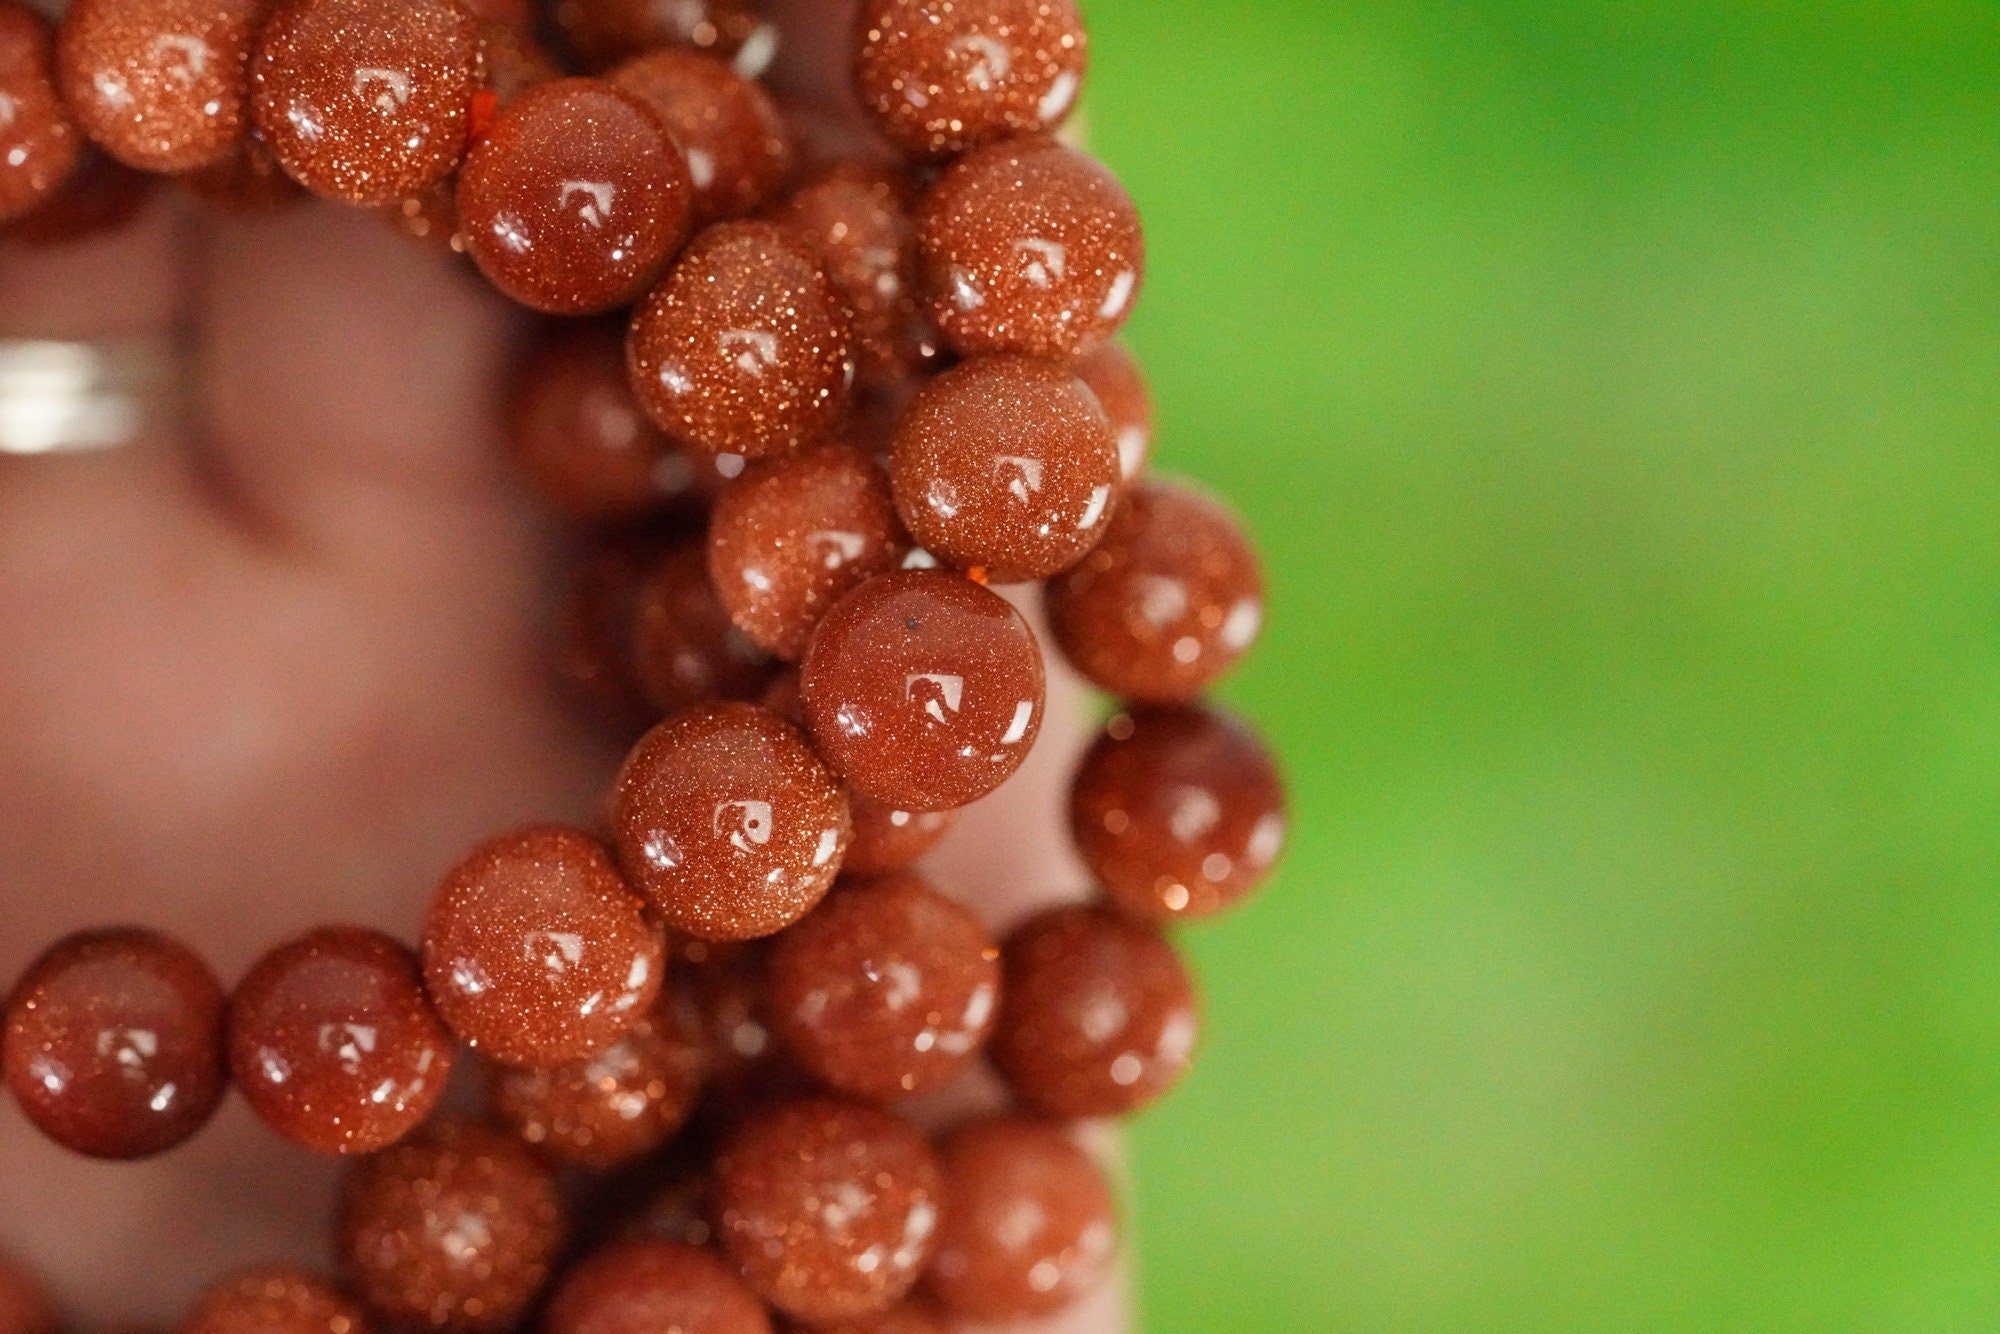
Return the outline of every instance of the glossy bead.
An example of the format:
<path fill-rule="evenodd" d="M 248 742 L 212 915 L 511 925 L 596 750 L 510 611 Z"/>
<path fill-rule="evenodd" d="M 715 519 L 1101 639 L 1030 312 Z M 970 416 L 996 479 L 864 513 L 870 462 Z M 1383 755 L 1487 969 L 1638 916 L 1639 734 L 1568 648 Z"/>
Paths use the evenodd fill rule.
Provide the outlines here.
<path fill-rule="evenodd" d="M 968 154 L 946 172 L 919 208 L 917 220 L 922 279 L 932 315 L 951 346 L 961 353 L 1013 352 L 1064 358 L 1082 352 L 1116 332 L 1132 310 L 1144 272 L 1144 246 L 1138 213 L 1118 180 L 1093 158 L 1044 138 L 1003 142 Z"/>
<path fill-rule="evenodd" d="M 265 0 L 72 0 L 57 34 L 56 61 L 60 88 L 77 125 L 111 156 L 133 167 L 156 172 L 179 172 L 211 165 L 229 156 L 242 141 L 247 124 L 248 62 Z"/>
<path fill-rule="evenodd" d="M 362 1312 L 353 1302 L 324 1280 L 303 1271 L 273 1268 L 249 1271 L 227 1278 L 207 1289 L 178 1329 L 176 1334 L 367 1334 L 368 1324 Z"/>
<path fill-rule="evenodd" d="M 1154 922 L 1205 918 L 1234 906 L 1260 885 L 1280 853 L 1286 830 L 1284 791 L 1278 770 L 1256 733 L 1235 718 L 1210 707 L 1147 708 L 1115 716 L 1081 760 L 1070 790 L 1070 824 L 1080 856 L 1111 899 L 1126 912 Z"/>
<path fill-rule="evenodd" d="M 552 1299 L 543 1327 L 548 1334 L 770 1334 L 771 1326 L 758 1297 L 708 1250 L 669 1241 L 636 1240 L 610 1243 L 595 1250 L 570 1269 Z"/>
<path fill-rule="evenodd" d="M 418 193 L 443 180 L 456 167 L 466 145 L 470 108 L 483 77 L 479 22 L 456 0 L 283 0 L 266 20 L 251 65 L 253 121 L 278 159 L 295 179 L 317 194 L 357 204 L 380 204 Z"/>
<path fill-rule="evenodd" d="M 646 734 L 628 757 L 610 796 L 610 826 L 619 861 L 632 882 L 674 928 L 704 940 L 743 940 L 772 934 L 804 915 L 822 898 L 839 869 L 850 831 L 846 798 L 796 729 L 765 709 L 741 703 L 712 703 L 691 707 Z"/>
<path fill-rule="evenodd" d="M 504 1065 L 553 1066 L 589 1057 L 609 1046 L 650 1011 L 665 970 L 663 943 L 641 914 L 641 903 L 597 840 L 572 829 L 544 825 L 495 838 L 471 853 L 446 876 L 427 913 L 422 952 L 426 986 L 446 1022 L 465 1043 Z"/>
<path fill-rule="evenodd" d="M 858 18 L 854 65 L 857 91 L 884 135 L 916 158 L 949 156 L 997 140 L 1055 130 L 1068 118 L 1080 92 L 1088 61 L 1084 22 L 1068 0 L 864 0 Z"/>
<path fill-rule="evenodd" d="M 1192 699 L 1236 665 L 1256 640 L 1264 617 L 1264 582 L 1258 556 L 1233 515 L 1223 505 L 1183 485 L 1154 480 L 1130 487 L 1100 544 L 1071 570 L 1048 584 L 1046 604 L 1051 634 L 1068 660 L 1093 683 L 1130 700 L 1163 703 Z"/>
<path fill-rule="evenodd" d="M 659 559 L 638 590 L 629 654 L 633 676 L 658 714 L 672 714 L 704 700 L 753 698 L 762 691 L 768 675 L 768 661 L 753 641 L 733 624 L 709 575 L 705 543 L 693 540 L 672 548 Z"/>
<path fill-rule="evenodd" d="M 679 1026 L 698 1035 L 703 1047 L 707 1101 L 728 1113 L 758 1102 L 771 1090 L 801 1084 L 804 1078 L 775 1038 L 768 1017 L 767 963 L 769 942 L 722 943 L 684 939 L 673 973 L 670 1002 Z"/>
<path fill-rule="evenodd" d="M 722 1243 L 754 1289 L 783 1313 L 815 1323 L 849 1320 L 884 1310 L 903 1298 L 929 1258 L 938 1222 L 939 1173 L 933 1152 L 918 1131 L 887 1114 L 844 1100 L 812 1097 L 764 1111 L 738 1126 L 717 1152 L 713 1209 Z"/>
<path fill-rule="evenodd" d="M 896 431 L 890 467 L 897 508 L 916 542 L 941 560 L 964 569 L 981 568 L 995 584 L 1041 580 L 1073 565 L 1104 535 L 1120 481 L 1117 447 L 1110 423 L 1094 394 L 1066 367 L 1016 355 L 975 358 L 945 371 L 918 392 Z"/>
<path fill-rule="evenodd" d="M 53 197 L 77 166 L 83 140 L 57 90 L 49 26 L 39 14 L 11 0 L 0 3 L 0 99 L 11 111 L 0 129 L 0 221 L 19 217 Z"/>
<path fill-rule="evenodd" d="M 732 453 L 751 458 L 792 453 L 826 435 L 845 412 L 854 370 L 847 315 L 814 255 L 788 233 L 763 221 L 719 224 L 700 235 L 634 314 L 628 346 L 635 393 L 650 416 L 672 436 L 717 454 Z"/>
<path fill-rule="evenodd" d="M 999 951 L 977 917 L 908 873 L 850 883 L 832 894 L 818 910 L 774 939 L 769 966 L 771 1014 L 793 1055 L 831 1088 L 859 1097 L 884 1101 L 940 1087 L 968 1066 L 984 1045 L 996 1015 L 1000 980 Z"/>
<path fill-rule="evenodd" d="M 661 47 L 622 64 L 607 77 L 649 107 L 684 156 L 693 182 L 696 226 L 750 215 L 770 200 L 791 170 L 794 153 L 788 128 L 765 91 L 715 57 L 672 47 Z"/>
<path fill-rule="evenodd" d="M 735 624 L 766 650 L 785 660 L 797 659 L 816 622 L 835 601 L 870 578 L 899 568 L 911 541 L 896 514 L 887 474 L 873 456 L 849 444 L 830 444 L 787 459 L 768 460 L 750 467 L 723 495 L 712 512 L 707 550 L 709 571 L 717 593 Z"/>
<path fill-rule="evenodd" d="M 116 229 L 132 219 L 153 196 L 160 178 L 129 168 L 92 148 L 85 150 L 79 163 L 50 197 L 0 228 L 6 242 L 29 248 L 52 248 L 66 246 Z"/>
<path fill-rule="evenodd" d="M 947 1334 L 947 1325 L 935 1307 L 924 1298 L 914 1296 L 882 1312 L 848 1321 L 808 1326 L 794 1325 L 787 1327 L 786 1334 L 908 1334 Z"/>
<path fill-rule="evenodd" d="M 459 1331 L 497 1331 L 511 1328 L 545 1283 L 565 1236 L 563 1211 L 552 1174 L 520 1142 L 499 1131 L 462 1120 L 434 1121 L 408 1139 L 357 1163 L 344 1184 L 335 1231 L 335 1248 L 349 1283 L 366 1304 L 391 1325 Z"/>
<path fill-rule="evenodd" d="M 1144 471 L 1152 451 L 1153 411 L 1150 392 L 1139 364 L 1121 340 L 1111 339 L 1074 361 L 1072 369 L 1097 397 L 1111 423 L 1116 439 L 1122 480 L 1135 481 Z"/>
<path fill-rule="evenodd" d="M 757 77 L 775 54 L 775 31 L 759 18 L 757 0 L 679 0 L 667 5 L 654 0 L 557 0 L 551 9 L 556 26 L 586 69 L 604 70 L 626 59 L 663 46 L 680 46 L 735 61 L 745 77 Z"/>
<path fill-rule="evenodd" d="M 1098 1166 L 1055 1125 L 1011 1115 L 974 1122 L 955 1130 L 940 1148 L 945 1194 L 944 1220 L 926 1283 L 931 1293 L 956 1314 L 986 1320 L 1022 1319 L 1055 1314 L 1102 1284 L 1108 1276 L 1116 1251 L 1117 1223 L 1112 1193 Z"/>
<path fill-rule="evenodd" d="M 957 820 L 957 811 L 911 812 L 855 794 L 850 794 L 850 812 L 854 830 L 843 866 L 844 873 L 857 876 L 877 875 L 905 869 L 938 843 Z"/>
<path fill-rule="evenodd" d="M 872 580 L 838 603 L 817 626 L 803 661 L 800 682 L 809 729 L 823 758 L 852 789 L 878 801 L 912 812 L 956 809 L 993 790 L 1019 767 L 1038 735 L 1046 689 L 1041 652 L 1024 618 L 1000 596 L 961 577 L 938 570 L 909 570 Z"/>
<path fill-rule="evenodd" d="M 269 213 L 304 200 L 308 194 L 285 173 L 260 136 L 246 133 L 226 157 L 207 167 L 181 174 L 179 180 L 195 197 L 227 213 L 245 215 Z"/>
<path fill-rule="evenodd" d="M 7 1081 L 22 1111 L 44 1134 L 76 1152 L 104 1159 L 148 1157 L 179 1144 L 204 1125 L 224 1092 L 223 992 L 208 966 L 183 944 L 141 928 L 112 928 L 67 936 L 41 955 L 17 983 L 6 1005 L 4 1064 Z"/>
<path fill-rule="evenodd" d="M 994 1060 L 1023 1101 L 1053 1116 L 1066 1119 L 1125 1114 L 1156 1100 L 1181 1077 L 1191 1058 L 1199 1029 L 1192 983 L 1172 946 L 1156 933 L 1101 909 L 1063 908 L 1041 914 L 1019 927 L 1003 948 L 1003 1011 L 990 1047 Z"/>
<path fill-rule="evenodd" d="M 505 294 L 537 310 L 564 315 L 590 314 L 625 304 L 639 296 L 686 238 L 694 196 L 685 165 L 656 120 L 636 97 L 595 79 L 558 79 L 529 88 L 499 113 L 489 133 L 469 152 L 458 178 L 455 204 L 470 254 L 484 275 Z"/>
<path fill-rule="evenodd" d="M 698 1035 L 674 1023 L 671 1013 L 658 1013 L 642 1020 L 608 1048 L 581 1061 L 547 1069 L 504 1069 L 497 1073 L 494 1090 L 496 1111 L 529 1143 L 558 1161 L 594 1170 L 605 1170 L 638 1158 L 658 1148 L 686 1122 L 701 1085 L 704 1051 Z"/>
<path fill-rule="evenodd" d="M 797 190 L 773 216 L 813 248 L 851 314 L 859 376 L 863 382 L 879 382 L 927 370 L 940 361 L 942 338 L 918 308 L 914 225 L 908 210 L 909 185 L 900 172 L 846 162 L 830 167 Z"/>

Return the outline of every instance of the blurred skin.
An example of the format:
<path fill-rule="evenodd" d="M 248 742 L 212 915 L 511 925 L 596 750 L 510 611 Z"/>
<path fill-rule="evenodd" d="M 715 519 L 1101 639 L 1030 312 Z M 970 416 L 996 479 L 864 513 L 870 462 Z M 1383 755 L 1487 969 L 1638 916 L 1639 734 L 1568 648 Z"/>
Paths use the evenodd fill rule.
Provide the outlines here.
<path fill-rule="evenodd" d="M 188 940 L 230 984 L 262 949 L 325 921 L 363 922 L 411 940 L 436 878 L 475 841 L 513 824 L 588 819 L 619 757 L 614 746 L 567 716 L 547 684 L 543 642 L 552 533 L 502 467 L 496 384 L 523 320 L 458 261 L 394 235 L 375 217 L 314 203 L 272 217 L 225 221 L 164 199 L 124 232 L 51 252 L 0 251 L 0 337 L 87 338 L 176 327 L 190 331 L 196 364 L 195 430 L 98 456 L 0 460 L 0 978 L 68 931 L 113 922 L 144 923 Z M 49 1144 L 0 1099 L 0 1248 L 45 1278 L 70 1319 L 89 1327 L 175 1317 L 201 1286 L 236 1266 L 291 1261 L 322 1267 L 337 1165 L 277 1140 L 232 1096 L 205 1132 L 173 1153 L 139 1164 L 91 1163 Z M 930 864 L 940 884 L 1001 924 L 1083 885 L 1059 832 L 1060 788 L 1086 729 L 1082 691 L 1058 679 L 1040 744 L 1024 773 L 968 815 Z M 1035 1332 L 1103 1334 L 1127 1323 L 1115 1290 Z M 792 41 L 788 81 L 826 89 L 823 38 Z"/>

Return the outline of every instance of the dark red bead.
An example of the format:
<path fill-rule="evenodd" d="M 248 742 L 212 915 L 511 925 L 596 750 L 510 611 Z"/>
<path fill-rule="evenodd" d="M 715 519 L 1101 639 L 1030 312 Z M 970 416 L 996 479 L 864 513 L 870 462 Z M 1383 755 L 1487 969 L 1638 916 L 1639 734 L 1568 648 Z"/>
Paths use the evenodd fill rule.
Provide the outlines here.
<path fill-rule="evenodd" d="M 664 5 L 657 0 L 556 0 L 552 7 L 553 21 L 569 46 L 588 70 L 604 70 L 626 59 L 665 45 L 679 46 L 729 59 L 733 58 L 747 78 L 760 74 L 775 52 L 775 31 L 759 17 L 757 0 L 678 0 Z"/>
<path fill-rule="evenodd" d="M 641 1021 L 608 1048 L 584 1060 L 546 1069 L 503 1069 L 495 1077 L 494 1096 L 497 1113 L 529 1143 L 557 1161 L 601 1171 L 635 1160 L 663 1145 L 682 1125 L 692 1110 L 702 1079 L 705 1054 L 699 1034 L 676 1022 L 671 1010 L 663 1009 Z"/>
<path fill-rule="evenodd" d="M 771 1327 L 760 1300 L 728 1267 L 707 1250 L 670 1241 L 636 1240 L 610 1243 L 595 1250 L 571 1268 L 552 1299 L 543 1327 L 547 1334 L 770 1334 Z"/>
<path fill-rule="evenodd" d="M 939 843 L 957 820 L 957 811 L 911 812 L 850 793 L 850 812 L 854 831 L 843 866 L 845 874 L 867 876 L 903 870 Z"/>
<path fill-rule="evenodd" d="M 695 225 L 702 226 L 755 213 L 772 198 L 792 169 L 794 154 L 788 127 L 763 89 L 716 57 L 664 46 L 628 61 L 609 74 L 610 81 L 648 106 L 685 158 L 693 185 Z"/>
<path fill-rule="evenodd" d="M 273 212 L 304 200 L 308 194 L 285 173 L 260 136 L 246 133 L 228 156 L 207 167 L 181 174 L 179 179 L 189 192 L 204 202 L 226 213 L 249 215 Z"/>
<path fill-rule="evenodd" d="M 51 199 L 78 166 L 83 140 L 58 92 L 53 64 L 52 38 L 47 22 L 36 12 L 11 0 L 0 1 L 0 100 L 11 110 L 0 130 L 0 221 L 17 218 Z"/>
<path fill-rule="evenodd" d="M 327 1282 L 303 1271 L 271 1268 L 240 1273 L 208 1287 L 175 1334 L 368 1334 L 368 1323 L 357 1305 Z"/>
<path fill-rule="evenodd" d="M 115 230 L 134 218 L 153 196 L 161 178 L 127 167 L 92 148 L 86 149 L 77 167 L 46 201 L 4 225 L 0 235 L 14 245 L 29 248 L 60 248 Z"/>
<path fill-rule="evenodd" d="M 860 379 L 873 385 L 932 369 L 941 359 L 942 337 L 919 308 L 914 226 L 909 210 L 911 185 L 901 172 L 846 161 L 827 169 L 796 191 L 774 216 L 816 251 L 831 282 L 851 311 Z"/>
<path fill-rule="evenodd" d="M 639 587 L 633 617 L 629 652 L 632 675 L 658 715 L 675 713 L 694 704 L 715 699 L 741 700 L 759 696 L 768 678 L 768 659 L 752 640 L 733 624 L 710 576 L 704 542 L 691 539 L 662 555 Z"/>

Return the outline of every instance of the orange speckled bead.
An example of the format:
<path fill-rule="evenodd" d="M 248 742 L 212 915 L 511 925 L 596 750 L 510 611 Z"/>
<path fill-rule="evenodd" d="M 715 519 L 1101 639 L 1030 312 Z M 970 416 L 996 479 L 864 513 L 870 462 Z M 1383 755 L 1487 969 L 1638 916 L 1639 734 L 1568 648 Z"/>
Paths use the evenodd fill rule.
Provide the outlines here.
<path fill-rule="evenodd" d="M 1286 827 L 1283 786 L 1278 770 L 1257 735 L 1237 719 L 1212 708 L 1189 706 L 1142 709 L 1113 717 L 1080 762 L 1070 792 L 1070 824 L 1081 858 L 1112 900 L 1124 910 L 1150 921 L 1206 918 L 1233 906 L 1260 886 L 1282 849 Z"/>
<path fill-rule="evenodd" d="M 1154 480 L 1129 487 L 1101 542 L 1072 569 L 1048 584 L 1046 602 L 1051 633 L 1062 652 L 1083 675 L 1106 690 L 1134 701 L 1163 703 L 1192 699 L 1237 664 L 1255 642 L 1264 618 L 1264 583 L 1258 556 L 1233 515 L 1219 503 L 1184 485 Z"/>
<path fill-rule="evenodd" d="M 771 1326 L 758 1297 L 708 1250 L 669 1241 L 634 1240 L 610 1243 L 595 1250 L 569 1270 L 551 1302 L 543 1327 L 548 1334 L 770 1334 Z"/>
<path fill-rule="evenodd" d="M 947 1334 L 947 1326 L 943 1316 L 925 1297 L 914 1296 L 882 1312 L 848 1321 L 825 1324 L 806 1325 L 794 1323 L 785 1326 L 785 1334 Z"/>
<path fill-rule="evenodd" d="M 229 1054 L 234 1080 L 261 1119 L 284 1137 L 323 1153 L 370 1153 L 400 1139 L 424 1120 L 443 1095 L 453 1062 L 453 1040 L 427 999 L 414 954 L 400 943 L 372 929 L 324 927 L 267 952 L 250 970 L 232 993 L 229 1012 Z"/>
<path fill-rule="evenodd" d="M 846 874 L 860 876 L 877 875 L 904 869 L 936 845 L 957 821 L 957 811 L 911 812 L 855 794 L 850 794 L 850 810 L 854 831 L 843 867 Z"/>
<path fill-rule="evenodd" d="M 686 1122 L 701 1084 L 704 1056 L 700 1035 L 677 1023 L 669 1010 L 644 1018 L 610 1047 L 585 1060 L 547 1069 L 504 1069 L 497 1074 L 494 1091 L 496 1112 L 528 1142 L 558 1161 L 594 1170 L 605 1170 L 636 1159 L 658 1148 Z"/>
<path fill-rule="evenodd" d="M 209 1287 L 179 1327 L 176 1334 L 367 1334 L 369 1327 L 359 1307 L 330 1284 L 309 1273 L 287 1269 L 259 1269 L 235 1275 Z"/>
<path fill-rule="evenodd" d="M 1095 393 L 1110 421 L 1116 438 L 1122 479 L 1130 483 L 1143 473 L 1152 451 L 1153 413 L 1150 393 L 1140 366 L 1121 340 L 1111 339 L 1075 361 L 1071 369 Z"/>
<path fill-rule="evenodd" d="M 668 434 L 716 454 L 731 453 L 753 458 L 792 453 L 826 435 L 846 411 L 854 369 L 847 313 L 812 252 L 785 230 L 761 221 L 719 224 L 698 236 L 666 278 L 641 304 L 634 316 L 627 346 L 635 392 L 644 409 Z"/>
<path fill-rule="evenodd" d="M 940 1147 L 945 1197 L 944 1220 L 926 1283 L 927 1289 L 955 1314 L 986 1320 L 1024 1319 L 1055 1314 L 1101 1285 L 1108 1277 L 1116 1252 L 1117 1228 L 1113 1195 L 1098 1166 L 1055 1125 L 1011 1115 L 978 1121 L 955 1130 Z"/>
<path fill-rule="evenodd" d="M 717 594 L 736 625 L 767 651 L 787 660 L 798 658 L 814 625 L 835 601 L 871 577 L 897 569 L 911 544 L 897 516 L 887 476 L 877 459 L 851 444 L 831 444 L 793 457 L 754 464 L 725 492 L 712 513 L 707 551 L 708 566 Z"/>
<path fill-rule="evenodd" d="M 988 356 L 954 366 L 923 387 L 907 409 L 895 433 L 891 469 L 897 508 L 915 541 L 939 559 L 964 569 L 981 568 L 993 583 L 1017 583 L 1045 578 L 1071 566 L 1102 538 L 1113 511 L 1121 475 L 1111 424 L 1094 394 L 1065 366 L 1020 356 Z"/>
<path fill-rule="evenodd" d="M 869 581 L 829 611 L 814 632 L 802 664 L 800 686 L 810 732 L 827 763 L 853 790 L 911 813 L 955 809 L 993 790 L 1019 767 L 1039 733 L 1046 681 L 1040 650 L 1027 623 L 1005 599 L 957 575 L 935 570 L 908 570 Z"/>
<path fill-rule="evenodd" d="M 551 10 L 556 27 L 586 69 L 603 70 L 626 59 L 662 46 L 679 46 L 732 60 L 745 78 L 760 75 L 777 50 L 775 29 L 761 20 L 755 0 L 678 0 L 664 4 L 656 0 L 556 0 Z"/>
<path fill-rule="evenodd" d="M 804 915 L 822 898 L 839 869 L 850 831 L 846 798 L 796 729 L 768 710 L 738 702 L 696 705 L 648 732 L 628 757 L 611 793 L 610 826 L 620 865 L 671 926 L 704 940 L 744 940 L 772 934 Z"/>
<path fill-rule="evenodd" d="M 917 221 L 922 280 L 932 315 L 951 346 L 961 353 L 1016 352 L 1048 357 L 1068 357 L 1087 350 L 1121 328 L 1138 296 L 1144 268 L 1144 244 L 1138 213 L 1118 180 L 1096 160 L 1045 138 L 1003 142 L 969 153 L 948 170 L 919 207 Z"/>
<path fill-rule="evenodd" d="M 211 165 L 228 157 L 240 144 L 247 124 L 248 60 L 265 0 L 72 0 L 58 31 L 56 59 L 60 88 L 79 127 L 113 157 L 133 167 L 158 172 L 179 172 Z"/>
<path fill-rule="evenodd" d="M 573 829 L 546 825 L 494 838 L 470 854 L 446 876 L 427 913 L 422 952 L 426 986 L 447 1024 L 465 1043 L 504 1065 L 551 1066 L 582 1059 L 605 1049 L 648 1013 L 658 993 L 664 970 L 663 940 L 642 916 L 640 901 L 597 841 Z"/>
<path fill-rule="evenodd" d="M 858 94 L 884 134 L 912 157 L 946 157 L 992 141 L 1058 129 L 1076 104 L 1087 66 L 1087 37 L 1081 18 L 1071 0 L 863 0 L 858 17 L 854 68 Z"/>
<path fill-rule="evenodd" d="M 751 215 L 771 199 L 791 170 L 794 156 L 789 129 L 764 90 L 715 57 L 665 46 L 639 56 L 618 67 L 607 77 L 648 106 L 685 157 L 693 185 L 696 226 Z"/>
<path fill-rule="evenodd" d="M 253 120 L 275 156 L 293 177 L 315 193 L 356 204 L 380 204 L 421 192 L 443 180 L 456 166 L 466 146 L 471 104 L 484 79 L 479 21 L 456 0 L 282 0 L 266 20 L 251 64 Z"/>
<path fill-rule="evenodd" d="M 563 1210 L 552 1174 L 518 1140 L 500 1131 L 458 1120 L 434 1121 L 402 1142 L 357 1163 L 343 1186 L 334 1244 L 348 1282 L 370 1309 L 394 1326 L 477 1332 L 511 1329 L 548 1278 L 566 1233 Z"/>
<path fill-rule="evenodd" d="M 57 90 L 49 25 L 39 14 L 12 0 L 0 0 L 0 101 L 10 112 L 0 127 L 0 221 L 19 217 L 51 198 L 77 167 L 83 140 Z"/>
<path fill-rule="evenodd" d="M 222 990 L 207 965 L 185 945 L 138 927 L 81 932 L 53 944 L 27 970 L 8 998 L 3 1053 L 7 1081 L 21 1110 L 44 1134 L 74 1151 L 99 1158 L 132 1159 L 159 1153 L 184 1141 L 206 1123 L 225 1089 Z"/>
<path fill-rule="evenodd" d="M 630 653 L 633 676 L 659 715 L 676 713 L 693 704 L 714 698 L 749 699 L 762 692 L 768 676 L 768 660 L 747 635 L 734 625 L 709 576 L 705 544 L 696 539 L 674 547 L 658 560 L 639 589 L 635 608 Z"/>
<path fill-rule="evenodd" d="M 859 1097 L 885 1101 L 938 1088 L 975 1060 L 993 1026 L 999 994 L 999 951 L 978 918 L 910 873 L 846 883 L 812 914 L 774 939 L 768 969 L 771 1014 L 793 1055 L 829 1087 Z"/>
<path fill-rule="evenodd" d="M 991 1044 L 992 1057 L 1018 1095 L 1028 1104 L 1063 1120 L 1124 1114 L 1154 1101 L 1179 1080 L 1191 1060 L 1199 1029 L 1192 983 L 1172 945 L 1151 930 L 1099 909 L 1067 908 L 1045 912 L 1019 927 L 1003 947 L 1003 1011 Z"/>
<path fill-rule="evenodd" d="M 818 1324 L 849 1320 L 883 1311 L 903 1298 L 929 1258 L 939 1219 L 939 1175 L 935 1157 L 922 1135 L 902 1121 L 864 1105 L 814 1096 L 769 1109 L 738 1125 L 719 1149 L 715 1163 L 714 1212 L 723 1245 L 754 1289 L 783 1313 Z"/>

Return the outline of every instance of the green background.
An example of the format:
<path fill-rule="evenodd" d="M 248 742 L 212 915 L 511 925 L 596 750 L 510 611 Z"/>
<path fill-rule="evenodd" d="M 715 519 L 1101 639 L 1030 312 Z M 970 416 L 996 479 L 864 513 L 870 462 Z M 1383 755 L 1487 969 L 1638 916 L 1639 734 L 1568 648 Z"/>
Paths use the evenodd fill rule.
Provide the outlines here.
<path fill-rule="evenodd" d="M 1282 873 L 1252 908 L 1185 934 L 1207 983 L 1209 1044 L 1190 1083 L 1135 1127 L 1144 1321 L 1149 1331 L 1986 1330 L 2000 1328 L 2000 205 L 2000 9 L 1982 3 L 1327 3 L 1322 0 L 1085 0 L 1095 34 L 1091 134 L 1147 212 L 1151 271 L 1131 338 L 1156 382 L 1164 468 L 1197 475 L 1247 511 L 1270 563 L 1275 617 L 1258 657 L 1221 692 L 1270 734 L 1291 772 L 1297 835 Z"/>

